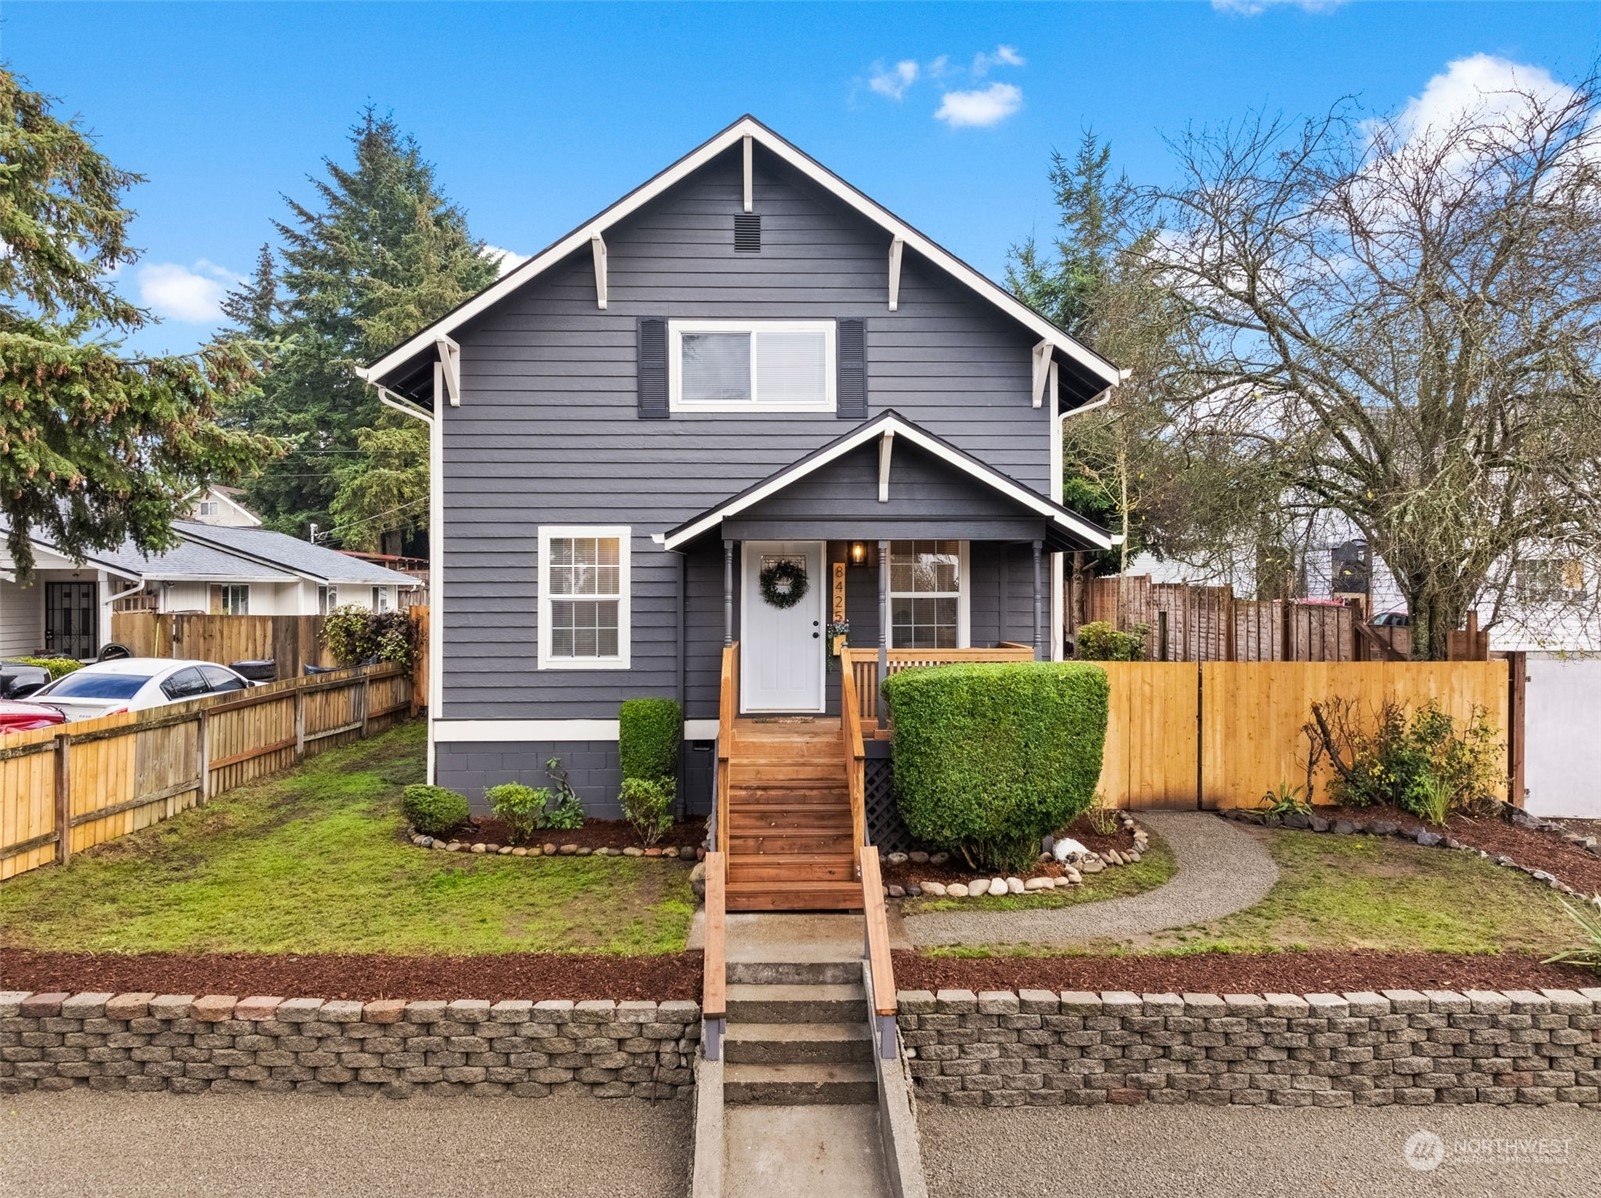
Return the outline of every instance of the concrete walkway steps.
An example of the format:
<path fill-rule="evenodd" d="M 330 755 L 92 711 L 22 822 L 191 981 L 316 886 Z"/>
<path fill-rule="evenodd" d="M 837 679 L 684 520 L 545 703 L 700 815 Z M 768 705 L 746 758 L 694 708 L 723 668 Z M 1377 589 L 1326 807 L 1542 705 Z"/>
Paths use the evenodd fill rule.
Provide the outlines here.
<path fill-rule="evenodd" d="M 729 1034 L 725 1041 L 725 1100 L 730 1106 L 753 1105 L 780 1106 L 876 1102 L 877 1092 L 865 997 L 859 962 L 781 963 L 737 963 L 731 966 L 728 993 Z"/>

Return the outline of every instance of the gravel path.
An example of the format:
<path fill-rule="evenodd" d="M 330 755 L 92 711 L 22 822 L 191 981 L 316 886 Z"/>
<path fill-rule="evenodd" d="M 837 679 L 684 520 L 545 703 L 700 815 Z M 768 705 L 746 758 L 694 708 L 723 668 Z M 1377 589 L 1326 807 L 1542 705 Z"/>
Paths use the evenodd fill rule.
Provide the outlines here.
<path fill-rule="evenodd" d="M 1118 940 L 1217 919 L 1261 902 L 1278 878 L 1278 869 L 1264 846 L 1241 827 L 1206 812 L 1149 812 L 1137 817 L 1166 842 L 1176 861 L 1177 875 L 1167 884 L 1139 895 L 1056 908 L 1013 912 L 945 911 L 908 916 L 904 922 L 913 945 L 996 944 L 1066 945 L 1101 939 Z"/>
<path fill-rule="evenodd" d="M 196 1095 L 71 1092 L 18 1094 L 0 1097 L 0 1190 L 9 1198 L 164 1198 L 198 1193 L 223 1198 L 454 1198 L 603 1195 L 613 1198 L 679 1198 L 686 1193 L 693 1132 L 689 1100 L 650 1103 L 633 1099 L 453 1097 L 393 1100 L 303 1095 Z"/>
<path fill-rule="evenodd" d="M 965 1109 L 925 1103 L 918 1110 L 925 1171 L 933 1198 L 1114 1198 L 1129 1194 L 1149 1198 L 1256 1198 L 1292 1195 L 1322 1198 L 1411 1198 L 1481 1198 L 1485 1195 L 1538 1195 L 1542 1198 L 1591 1198 L 1601 1191 L 1601 1122 L 1592 1110 L 1490 1106 L 1268 1109 L 1193 1105 L 1078 1108 Z M 1435 1170 L 1419 1171 L 1406 1164 L 1401 1151 L 1410 1137 L 1419 1130 L 1433 1131 L 1444 1141 L 1445 1157 Z M 1547 1154 L 1539 1158 L 1459 1144 L 1458 1140 L 1547 1140 Z"/>

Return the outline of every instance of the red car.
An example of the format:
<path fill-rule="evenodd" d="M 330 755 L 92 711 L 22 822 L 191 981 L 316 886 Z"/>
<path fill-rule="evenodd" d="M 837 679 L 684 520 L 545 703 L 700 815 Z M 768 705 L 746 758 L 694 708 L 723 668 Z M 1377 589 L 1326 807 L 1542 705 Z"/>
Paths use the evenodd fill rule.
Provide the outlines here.
<path fill-rule="evenodd" d="M 66 723 L 66 716 L 59 709 L 44 704 L 0 699 L 0 734 L 27 731 L 56 726 Z"/>

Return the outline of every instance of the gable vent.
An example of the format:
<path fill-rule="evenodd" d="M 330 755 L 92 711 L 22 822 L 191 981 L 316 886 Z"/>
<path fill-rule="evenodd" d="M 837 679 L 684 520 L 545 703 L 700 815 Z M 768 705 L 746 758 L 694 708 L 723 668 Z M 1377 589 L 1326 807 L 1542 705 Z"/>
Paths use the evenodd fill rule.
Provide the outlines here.
<path fill-rule="evenodd" d="M 740 213 L 734 215 L 734 248 L 736 252 L 747 253 L 761 253 L 761 214 Z"/>

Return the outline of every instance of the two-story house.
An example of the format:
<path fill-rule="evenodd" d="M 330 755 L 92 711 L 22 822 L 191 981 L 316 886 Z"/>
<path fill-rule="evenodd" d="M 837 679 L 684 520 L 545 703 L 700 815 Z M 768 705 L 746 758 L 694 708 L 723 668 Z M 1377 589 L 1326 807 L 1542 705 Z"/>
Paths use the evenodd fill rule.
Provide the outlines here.
<path fill-rule="evenodd" d="M 837 715 L 840 701 L 830 624 L 848 620 L 850 647 L 934 653 L 1009 644 L 1011 656 L 1061 657 L 1063 553 L 1111 545 L 1108 532 L 1061 505 L 1060 420 L 1106 398 L 1119 370 L 751 117 L 744 117 L 363 371 L 389 404 L 431 424 L 433 593 L 429 758 L 432 779 L 478 798 L 484 786 L 514 778 L 540 782 L 547 757 L 561 756 L 592 814 L 616 814 L 618 703 L 634 696 L 674 696 L 685 710 L 686 796 L 693 809 L 706 808 L 724 646 L 739 642 L 738 714 L 751 718 Z"/>

